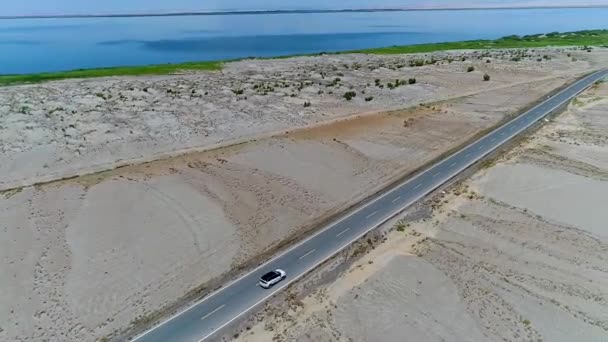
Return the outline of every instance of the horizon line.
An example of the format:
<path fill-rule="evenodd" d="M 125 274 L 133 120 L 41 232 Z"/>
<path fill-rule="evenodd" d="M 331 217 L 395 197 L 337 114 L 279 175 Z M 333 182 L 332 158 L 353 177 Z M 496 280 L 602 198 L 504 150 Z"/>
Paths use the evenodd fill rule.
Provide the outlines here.
<path fill-rule="evenodd" d="M 42 19 L 65 18 L 93 18 L 138 17 L 188 16 L 209 16 L 232 15 L 280 14 L 303 14 L 326 13 L 350 13 L 373 12 L 403 12 L 426 11 L 451 11 L 474 10 L 511 10 L 534 9 L 557 9 L 598 8 L 608 8 L 608 4 L 604 5 L 582 5 L 544 6 L 498 6 L 494 7 L 490 6 L 484 7 L 433 7 L 425 8 L 421 7 L 403 8 L 364 8 L 342 9 L 292 9 L 270 10 L 230 10 L 208 11 L 183 11 L 169 12 L 147 13 L 122 13 L 70 14 L 36 14 L 26 15 L 0 16 L 1 20 L 12 19 Z"/>

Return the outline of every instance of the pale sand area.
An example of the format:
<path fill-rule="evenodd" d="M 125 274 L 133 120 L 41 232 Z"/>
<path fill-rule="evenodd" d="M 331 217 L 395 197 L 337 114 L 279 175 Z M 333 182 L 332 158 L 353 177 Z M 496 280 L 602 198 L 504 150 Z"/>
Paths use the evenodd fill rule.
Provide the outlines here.
<path fill-rule="evenodd" d="M 248 60 L 226 64 L 223 71 L 152 77 L 123 77 L 87 80 L 71 80 L 0 88 L 0 190 L 110 169 L 120 165 L 153 160 L 189 150 L 202 150 L 224 144 L 231 144 L 258 136 L 309 125 L 358 113 L 396 109 L 506 86 L 559 76 L 572 77 L 596 68 L 608 59 L 607 49 L 596 49 L 590 53 L 575 49 L 537 49 L 519 62 L 513 62 L 514 50 L 485 52 L 450 52 L 421 55 L 371 56 L 365 55 L 346 55 L 294 58 L 274 60 Z M 401 86 L 392 90 L 387 87 L 397 79 L 405 82 L 410 78 L 417 78 L 417 84 Z M 409 63 L 416 59 L 434 60 L 436 64 L 410 68 Z M 355 91 L 358 95 L 351 102 L 342 98 L 346 91 Z M 491 74 L 491 82 L 482 82 L 483 73 Z M 468 66 L 475 66 L 476 72 L 466 73 Z M 551 60 L 536 61 L 544 55 L 550 56 Z M 304 107 L 304 102 L 310 102 L 311 107 Z M 364 101 L 369 96 L 373 97 L 372 101 Z M 381 87 L 374 85 L 377 78 Z"/>
<path fill-rule="evenodd" d="M 0 288 L 7 289 L 0 294 L 0 339 L 20 341 L 91 341 L 128 327 L 134 322 L 147 323 L 151 314 L 193 291 L 208 292 L 233 269 L 248 262 L 254 262 L 266 252 L 303 234 L 317 222 L 368 195 L 401 174 L 413 170 L 533 102 L 547 92 L 564 84 L 570 77 L 559 77 L 491 91 L 430 106 L 360 118 L 208 152 L 194 153 L 174 158 L 3 193 L 0 203 L 0 228 L 4 237 L 0 243 Z"/>
<path fill-rule="evenodd" d="M 437 205 L 432 215 L 423 220 L 403 225 L 405 232 L 393 231 L 387 241 L 357 261 L 335 281 L 299 301 L 289 303 L 290 311 L 269 308 L 239 333 L 238 341 L 575 341 L 608 341 L 608 219 L 606 215 L 608 183 L 608 84 L 604 83 L 582 94 L 568 110 L 500 159 L 496 165 L 479 171 L 471 179 L 428 202 Z"/>

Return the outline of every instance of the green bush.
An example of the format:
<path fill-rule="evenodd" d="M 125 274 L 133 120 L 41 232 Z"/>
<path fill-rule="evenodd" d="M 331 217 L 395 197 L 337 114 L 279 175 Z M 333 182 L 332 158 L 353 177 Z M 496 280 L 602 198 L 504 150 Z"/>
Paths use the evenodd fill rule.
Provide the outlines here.
<path fill-rule="evenodd" d="M 373 96 L 368 96 L 370 97 L 366 97 L 365 100 L 367 102 L 369 102 L 373 100 Z"/>
<path fill-rule="evenodd" d="M 352 91 L 348 91 L 350 92 L 346 92 L 343 96 L 347 101 L 349 101 L 353 98 L 356 97 L 356 92 Z"/>
<path fill-rule="evenodd" d="M 425 65 L 425 61 L 423 60 L 415 60 L 417 61 L 413 61 L 413 65 L 412 66 L 420 67 Z"/>
<path fill-rule="evenodd" d="M 491 78 L 490 75 L 486 74 L 483 76 L 483 80 L 486 81 L 490 81 Z"/>
<path fill-rule="evenodd" d="M 475 71 L 475 67 L 471 66 L 469 68 L 468 66 L 467 72 L 471 72 Z"/>
<path fill-rule="evenodd" d="M 410 78 L 408 81 L 409 84 L 412 85 L 410 84 L 415 84 L 417 82 L 416 78 Z"/>

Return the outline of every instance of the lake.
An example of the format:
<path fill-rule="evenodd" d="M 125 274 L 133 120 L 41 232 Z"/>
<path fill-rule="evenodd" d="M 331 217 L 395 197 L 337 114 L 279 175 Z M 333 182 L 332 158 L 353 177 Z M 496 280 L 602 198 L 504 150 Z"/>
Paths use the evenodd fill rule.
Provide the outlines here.
<path fill-rule="evenodd" d="M 335 51 L 386 46 L 500 37 L 513 34 L 526 34 L 607 28 L 608 8 L 590 8 L 586 9 L 535 9 L 384 12 L 273 14 L 105 18 L 16 19 L 0 20 L 0 74 L 67 70 L 81 68 L 167 63 L 240 58 L 253 56 L 260 57 Z"/>

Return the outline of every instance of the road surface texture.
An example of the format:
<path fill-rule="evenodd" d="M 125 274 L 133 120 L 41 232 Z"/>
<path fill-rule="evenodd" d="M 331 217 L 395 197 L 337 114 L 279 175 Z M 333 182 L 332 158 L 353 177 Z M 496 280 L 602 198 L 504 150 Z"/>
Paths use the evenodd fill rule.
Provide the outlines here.
<path fill-rule="evenodd" d="M 416 202 L 460 173 L 570 100 L 585 89 L 608 75 L 608 69 L 604 69 L 582 79 L 459 151 L 442 160 L 414 177 L 399 184 L 370 201 L 353 209 L 337 220 L 308 238 L 276 256 L 252 271 L 153 328 L 135 338 L 136 342 L 199 341 L 210 339 L 223 328 L 272 296 L 358 239 Z M 279 268 L 287 271 L 287 279 L 268 291 L 257 285 L 259 277 L 269 271 Z"/>

